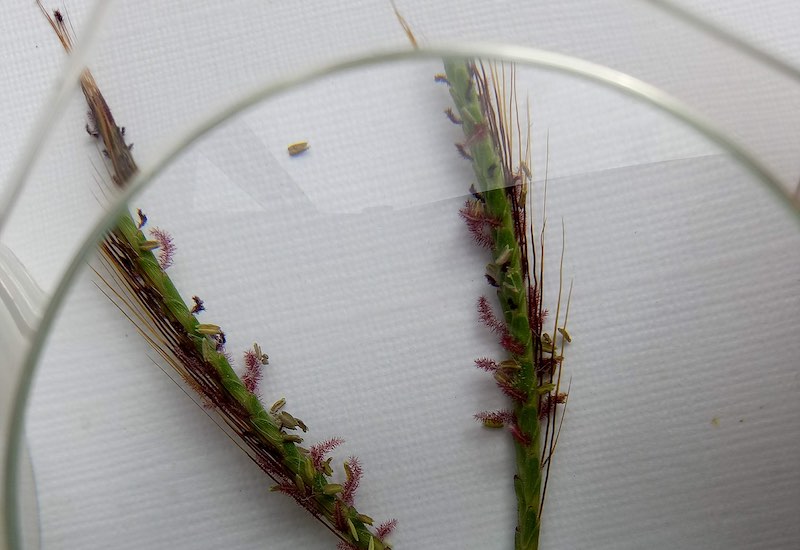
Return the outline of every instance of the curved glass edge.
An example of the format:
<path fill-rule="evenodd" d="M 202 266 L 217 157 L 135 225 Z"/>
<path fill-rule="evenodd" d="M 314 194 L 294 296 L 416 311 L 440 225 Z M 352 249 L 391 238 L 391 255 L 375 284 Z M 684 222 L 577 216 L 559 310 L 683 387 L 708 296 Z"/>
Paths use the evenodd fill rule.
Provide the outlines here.
<path fill-rule="evenodd" d="M 29 348 L 29 342 L 35 335 L 41 314 L 46 307 L 47 297 L 30 276 L 23 265 L 10 249 L 0 242 L 0 301 L 4 307 L 0 307 L 0 348 L 4 350 L 4 364 L 0 371 L 0 406 L 3 410 L 0 420 L 0 430 L 5 434 L 14 418 L 10 415 L 6 416 L 5 408 L 9 407 L 15 397 L 13 393 L 19 373 L 18 369 L 24 364 L 24 358 Z M 20 508 L 25 511 L 23 533 L 26 538 L 26 546 L 32 548 L 39 548 L 38 506 L 34 476 L 27 447 L 22 448 L 23 455 L 19 481 L 21 489 L 18 496 Z M 5 506 L 12 506 L 18 503 L 5 502 Z"/>
<path fill-rule="evenodd" d="M 614 89 L 651 105 L 685 123 L 728 152 L 749 172 L 778 198 L 780 203 L 800 222 L 800 199 L 791 196 L 772 173 L 749 151 L 728 138 L 722 132 L 681 102 L 657 88 L 621 72 L 590 62 L 562 54 L 512 45 L 451 43 L 410 50 L 395 49 L 353 57 L 297 74 L 293 77 L 260 86 L 206 118 L 189 131 L 174 140 L 161 157 L 141 171 L 117 197 L 102 219 L 93 227 L 65 272 L 46 309 L 23 364 L 20 378 L 12 409 L 11 427 L 5 447 L 4 484 L 6 542 L 12 548 L 20 548 L 21 538 L 16 495 L 16 484 L 25 410 L 35 367 L 58 310 L 77 275 L 97 243 L 124 211 L 129 200 L 136 196 L 165 168 L 187 148 L 209 132 L 230 118 L 256 104 L 300 85 L 318 80 L 326 76 L 357 68 L 393 61 L 438 58 L 478 58 L 517 63 L 569 74 Z"/>
<path fill-rule="evenodd" d="M 98 0 L 89 14 L 85 31 L 81 36 L 67 60 L 66 65 L 59 76 L 56 86 L 40 115 L 20 156 L 14 167 L 5 191 L 0 199 L 0 234 L 10 214 L 20 196 L 24 185 L 38 156 L 43 149 L 43 145 L 62 113 L 74 90 L 78 85 L 79 79 L 98 36 L 102 24 L 108 13 L 108 9 L 113 1 Z"/>
<path fill-rule="evenodd" d="M 17 483 L 19 487 L 18 502 L 9 504 L 14 505 L 27 512 L 21 519 L 20 529 L 22 543 L 21 547 L 27 549 L 39 549 L 41 538 L 39 516 L 39 505 L 37 495 L 35 474 L 28 445 L 22 443 L 20 453 L 20 465 L 18 471 Z"/>
<path fill-rule="evenodd" d="M 666 0 L 643 0 L 643 1 L 713 37 L 725 43 L 756 60 L 767 65 L 773 69 L 800 83 L 800 68 L 774 54 L 767 51 L 720 25 L 710 20 L 684 8 L 674 2 Z"/>
<path fill-rule="evenodd" d="M 0 253 L 0 295 L 3 309 L 0 321 L 4 354 L 0 375 L 4 386 L 0 392 L 0 435 L 4 445 L 0 463 L 5 472 L 18 472 L 18 475 L 0 475 L 0 490 L 4 494 L 0 504 L 0 550 L 15 547 L 14 540 L 24 540 L 27 548 L 39 548 L 38 506 L 35 482 L 29 454 L 22 438 L 14 434 L 21 431 L 23 420 L 18 406 L 21 399 L 25 402 L 30 384 L 28 355 L 42 326 L 40 314 L 46 311 L 47 298 L 9 249 L 3 247 Z M 107 0 L 97 0 L 89 12 L 85 28 L 56 80 L 54 88 L 41 111 L 0 196 L 0 234 L 8 221 L 38 158 L 78 84 L 86 62 L 98 38 L 102 24 L 114 2 Z M 20 508 L 25 511 L 21 525 L 10 520 L 20 514 Z M 17 470 L 15 465 L 18 459 L 23 466 Z M 46 11 L 41 2 L 36 1 L 39 8 Z"/>

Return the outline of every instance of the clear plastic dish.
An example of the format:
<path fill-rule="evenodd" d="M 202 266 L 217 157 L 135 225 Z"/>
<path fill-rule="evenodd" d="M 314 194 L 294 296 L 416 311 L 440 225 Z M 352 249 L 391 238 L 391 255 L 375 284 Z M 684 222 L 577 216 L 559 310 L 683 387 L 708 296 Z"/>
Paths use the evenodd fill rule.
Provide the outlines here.
<path fill-rule="evenodd" d="M 187 301 L 197 294 L 206 302 L 203 320 L 223 326 L 234 361 L 256 340 L 271 356 L 260 391 L 265 404 L 286 396 L 292 411 L 310 426 L 309 441 L 338 436 L 347 441 L 337 459 L 357 454 L 366 467 L 359 503 L 378 519 L 398 518 L 396 547 L 510 547 L 515 519 L 509 437 L 480 429 L 471 414 L 503 404 L 490 379 L 470 366 L 475 358 L 498 353 L 495 338 L 477 321 L 476 299 L 493 293 L 484 280 L 485 253 L 473 244 L 457 213 L 469 195 L 472 170 L 453 145 L 464 138 L 441 112 L 450 106 L 448 88 L 433 81 L 445 54 L 516 62 L 517 99 L 530 105 L 534 197 L 541 201 L 547 180 L 546 302 L 554 303 L 564 238 L 564 279 L 574 281 L 567 371 L 573 382 L 542 531 L 542 547 L 748 547 L 768 539 L 777 547 L 798 535 L 790 504 L 799 487 L 792 461 L 798 443 L 787 436 L 798 417 L 796 367 L 798 231 L 790 196 L 764 166 L 671 97 L 624 74 L 567 56 L 519 47 L 452 44 L 347 57 L 347 62 L 273 81 L 248 95 L 244 87 L 216 98 L 249 97 L 235 108 L 222 108 L 170 142 L 157 127 L 165 118 L 176 124 L 189 114 L 170 111 L 176 91 L 166 84 L 163 104 L 133 101 L 128 112 L 107 92 L 115 116 L 126 123 L 143 171 L 135 185 L 153 184 L 128 203 L 173 236 L 178 249 L 169 274 Z M 75 98 L 50 139 L 3 237 L 11 301 L 3 302 L 19 335 L 6 332 L 10 361 L 39 366 L 28 397 L 24 436 L 13 441 L 19 450 L 27 439 L 37 480 L 36 499 L 9 503 L 11 547 L 38 548 L 50 548 L 251 548 L 328 548 L 336 541 L 287 498 L 269 493 L 270 481 L 235 445 L 100 290 L 104 283 L 87 268 L 98 231 L 109 224 L 102 157 L 80 127 L 81 98 Z M 32 495 L 21 460 L 9 495 Z M 308 141 L 309 149 L 296 157 L 286 153 L 289 143 Z M 36 282 L 28 285 L 12 254 Z M 532 209 L 541 223 L 542 202 Z"/>

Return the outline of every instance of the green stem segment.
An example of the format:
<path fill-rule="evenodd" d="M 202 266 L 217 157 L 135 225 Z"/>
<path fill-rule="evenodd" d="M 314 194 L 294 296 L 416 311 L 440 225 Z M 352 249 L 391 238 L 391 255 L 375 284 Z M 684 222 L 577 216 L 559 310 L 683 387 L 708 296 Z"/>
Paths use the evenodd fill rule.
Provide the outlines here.
<path fill-rule="evenodd" d="M 471 62 L 466 60 L 445 60 L 444 66 L 452 97 L 460 117 L 469 153 L 487 217 L 495 221 L 496 225 L 491 231 L 493 241 L 492 252 L 493 263 L 490 267 L 498 285 L 497 295 L 509 333 L 520 353 L 511 353 L 513 359 L 521 368 L 514 385 L 525 397 L 523 402 L 515 402 L 514 411 L 519 432 L 515 437 L 516 473 L 514 484 L 518 507 L 518 524 L 515 537 L 515 550 L 534 550 L 538 548 L 540 521 L 539 515 L 542 483 L 540 422 L 539 417 L 539 389 L 534 364 L 534 347 L 528 316 L 528 284 L 522 263 L 522 251 L 515 232 L 514 209 L 510 195 L 513 191 L 513 182 L 506 182 L 502 160 L 492 138 L 473 75 Z"/>

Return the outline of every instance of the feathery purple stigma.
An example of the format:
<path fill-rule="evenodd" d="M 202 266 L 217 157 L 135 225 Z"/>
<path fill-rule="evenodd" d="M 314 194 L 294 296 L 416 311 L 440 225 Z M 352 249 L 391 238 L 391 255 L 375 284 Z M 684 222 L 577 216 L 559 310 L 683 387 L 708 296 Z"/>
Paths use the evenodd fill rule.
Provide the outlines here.
<path fill-rule="evenodd" d="M 162 270 L 168 269 L 173 263 L 174 258 L 175 246 L 172 241 L 171 235 L 165 231 L 158 228 L 152 228 L 150 233 L 154 240 L 159 243 L 159 254 L 158 256 L 159 264 Z"/>

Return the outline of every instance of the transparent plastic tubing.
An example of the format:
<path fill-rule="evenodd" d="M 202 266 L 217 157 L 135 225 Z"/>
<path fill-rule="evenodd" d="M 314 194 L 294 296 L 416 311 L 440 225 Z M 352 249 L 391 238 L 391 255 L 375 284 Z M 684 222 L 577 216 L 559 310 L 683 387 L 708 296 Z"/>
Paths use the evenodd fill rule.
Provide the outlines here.
<path fill-rule="evenodd" d="M 416 50 L 393 49 L 345 59 L 258 87 L 206 118 L 163 148 L 164 154 L 136 175 L 103 217 L 93 228 L 66 270 L 49 303 L 24 364 L 13 406 L 13 424 L 4 451 L 6 455 L 4 475 L 6 507 L 5 528 L 11 548 L 18 548 L 20 537 L 14 488 L 14 481 L 23 433 L 23 416 L 35 367 L 54 318 L 74 279 L 106 232 L 124 211 L 128 202 L 137 195 L 165 168 L 188 147 L 225 121 L 262 101 L 301 85 L 344 71 L 394 61 L 439 58 L 476 58 L 516 63 L 572 75 L 618 91 L 649 104 L 683 122 L 725 150 L 770 191 L 800 224 L 800 201 L 789 194 L 776 177 L 750 152 L 730 139 L 701 116 L 676 99 L 657 88 L 623 73 L 603 66 L 562 54 L 518 46 L 497 44 L 448 43 L 426 46 Z"/>

